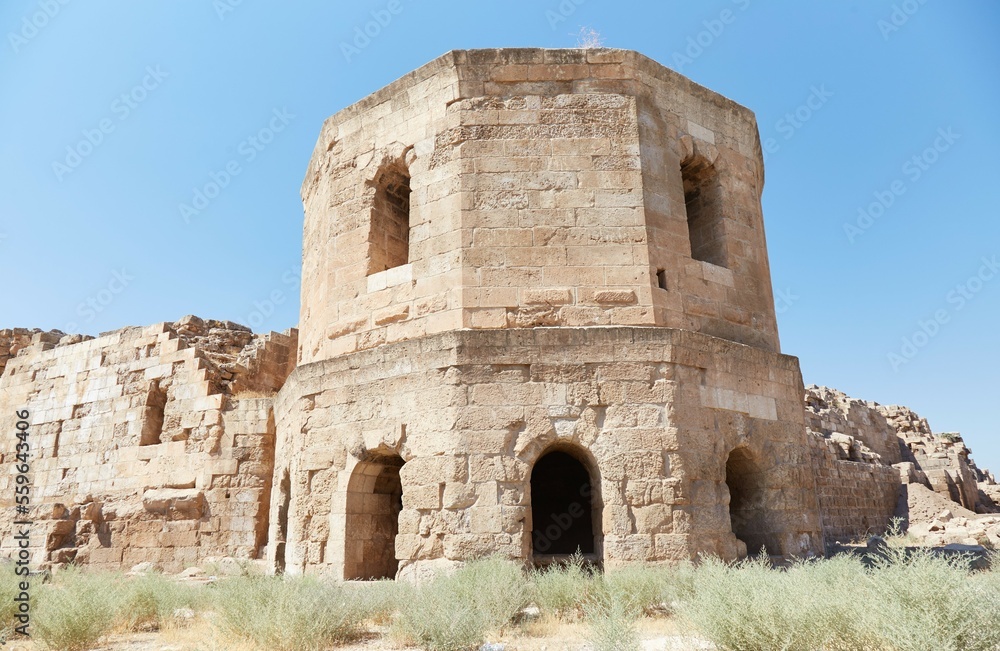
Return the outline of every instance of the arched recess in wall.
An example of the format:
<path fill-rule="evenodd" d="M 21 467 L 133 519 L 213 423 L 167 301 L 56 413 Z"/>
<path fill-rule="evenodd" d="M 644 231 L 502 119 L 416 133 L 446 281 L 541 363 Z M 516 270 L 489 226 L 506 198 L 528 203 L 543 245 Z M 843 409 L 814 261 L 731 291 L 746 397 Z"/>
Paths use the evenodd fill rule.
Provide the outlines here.
<path fill-rule="evenodd" d="M 780 553 L 773 534 L 774 530 L 767 504 L 765 474 L 751 452 L 746 447 L 740 447 L 733 450 L 727 459 L 725 480 L 730 494 L 729 512 L 732 531 L 737 539 L 745 543 L 749 555 L 759 554 L 763 548 L 767 554 L 774 555 Z"/>
<path fill-rule="evenodd" d="M 728 267 L 724 213 L 724 199 L 721 181 L 715 166 L 709 160 L 694 152 L 682 161 L 681 168 L 686 216 L 691 247 L 692 258 L 723 267 Z"/>
<path fill-rule="evenodd" d="M 398 532 L 398 519 L 402 506 L 402 489 L 400 470 L 405 462 L 396 454 L 375 455 L 357 464 L 352 473 L 348 484 L 346 500 L 344 580 L 394 579 L 398 568 L 398 562 L 395 551 L 395 539 Z"/>
<path fill-rule="evenodd" d="M 530 480 L 532 553 L 536 565 L 542 565 L 561 560 L 579 551 L 591 562 L 599 563 L 602 549 L 601 502 L 599 495 L 599 478 L 595 465 L 584 452 L 575 448 L 558 447 L 548 450 L 534 464 Z"/>
<path fill-rule="evenodd" d="M 368 243 L 367 276 L 407 264 L 409 260 L 410 205 L 410 175 L 403 160 L 382 165 L 372 182 L 375 188 L 375 192 L 371 213 Z"/>

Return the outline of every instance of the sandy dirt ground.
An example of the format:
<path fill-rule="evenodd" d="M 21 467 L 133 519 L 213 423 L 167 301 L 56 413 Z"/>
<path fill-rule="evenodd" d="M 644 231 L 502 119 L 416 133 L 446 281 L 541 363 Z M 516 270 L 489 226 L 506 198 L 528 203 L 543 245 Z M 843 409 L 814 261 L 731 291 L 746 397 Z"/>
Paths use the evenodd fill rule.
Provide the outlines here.
<path fill-rule="evenodd" d="M 220 637 L 207 620 L 199 618 L 189 626 L 155 632 L 113 636 L 103 645 L 93 651 L 259 651 L 250 647 L 232 643 Z M 524 626 L 521 630 L 509 633 L 497 639 L 490 639 L 490 643 L 503 645 L 504 651 L 583 651 L 591 648 L 586 639 L 588 630 L 585 624 L 542 620 Z M 689 637 L 670 619 L 640 619 L 637 625 L 644 651 L 709 651 L 717 648 L 709 643 Z M 409 651 L 413 649 L 382 635 L 373 634 L 368 638 L 345 646 L 335 647 L 340 651 Z M 11 641 L 2 649 L 14 651 L 52 651 L 40 643 L 32 641 Z"/>

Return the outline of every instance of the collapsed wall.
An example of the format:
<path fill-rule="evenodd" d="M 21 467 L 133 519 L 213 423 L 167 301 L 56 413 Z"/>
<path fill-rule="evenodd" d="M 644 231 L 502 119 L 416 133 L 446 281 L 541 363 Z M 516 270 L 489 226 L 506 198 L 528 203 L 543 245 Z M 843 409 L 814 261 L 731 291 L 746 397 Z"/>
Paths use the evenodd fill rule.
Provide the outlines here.
<path fill-rule="evenodd" d="M 254 559 L 265 542 L 275 436 L 271 397 L 295 365 L 296 331 L 255 335 L 237 324 L 187 317 L 177 322 L 126 328 L 94 338 L 20 329 L 0 331 L 0 350 L 7 358 L 0 384 L 0 428 L 13 432 L 17 410 L 30 411 L 31 553 L 33 568 L 74 562 L 115 569 L 149 561 L 171 572 L 214 555 Z M 8 470 L 0 479 L 0 553 L 9 557 L 17 550 L 13 527 L 16 438 L 6 436 L 0 445 L 0 455 Z"/>
<path fill-rule="evenodd" d="M 904 527 L 923 534 L 946 529 L 946 522 L 929 522 L 949 509 L 969 515 L 965 522 L 955 521 L 957 534 L 966 542 L 988 542 L 995 535 L 1000 543 L 1000 529 L 993 533 L 993 521 L 981 520 L 983 537 L 976 540 L 976 527 L 964 528 L 977 514 L 1000 512 L 995 499 L 1000 496 L 1000 489 L 991 473 L 978 469 L 960 435 L 952 433 L 934 434 L 925 419 L 906 407 L 881 405 L 852 398 L 837 390 L 813 385 L 806 389 L 805 410 L 824 533 L 827 543 L 844 542 L 872 533 L 882 533 L 897 517 Z M 936 544 L 953 540 L 942 535 L 927 540 Z M 942 516 L 947 522 L 953 515 L 949 512 Z"/>

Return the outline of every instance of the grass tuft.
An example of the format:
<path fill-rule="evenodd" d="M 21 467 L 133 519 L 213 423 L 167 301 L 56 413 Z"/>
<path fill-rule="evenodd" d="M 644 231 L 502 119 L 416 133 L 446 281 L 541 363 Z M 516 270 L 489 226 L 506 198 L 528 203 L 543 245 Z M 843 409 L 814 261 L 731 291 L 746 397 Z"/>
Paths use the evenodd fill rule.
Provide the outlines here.
<path fill-rule="evenodd" d="M 314 578 L 280 577 L 246 575 L 222 580 L 213 588 L 218 624 L 224 636 L 236 641 L 247 642 L 262 650 L 275 651 L 319 651 L 356 639 L 364 630 L 364 623 L 369 615 L 368 603 L 361 593 L 341 584 L 327 583 Z"/>
<path fill-rule="evenodd" d="M 481 645 L 490 633 L 499 635 L 528 603 L 530 598 L 529 586 L 519 566 L 496 556 L 470 562 L 452 574 L 441 575 L 422 585 L 411 589 L 406 598 L 401 600 L 399 615 L 393 623 L 393 632 L 403 641 L 431 651 L 461 651 Z"/>

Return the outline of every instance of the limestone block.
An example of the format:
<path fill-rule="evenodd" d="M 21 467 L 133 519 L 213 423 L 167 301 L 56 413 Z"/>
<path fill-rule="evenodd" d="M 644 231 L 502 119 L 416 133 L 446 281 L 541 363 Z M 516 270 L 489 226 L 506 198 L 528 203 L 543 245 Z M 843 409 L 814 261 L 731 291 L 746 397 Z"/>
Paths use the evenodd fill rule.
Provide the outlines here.
<path fill-rule="evenodd" d="M 203 491 L 192 488 L 187 489 L 151 489 L 144 492 L 142 498 L 143 507 L 148 512 L 179 520 L 199 520 L 204 514 L 205 504 L 205 496 Z"/>

